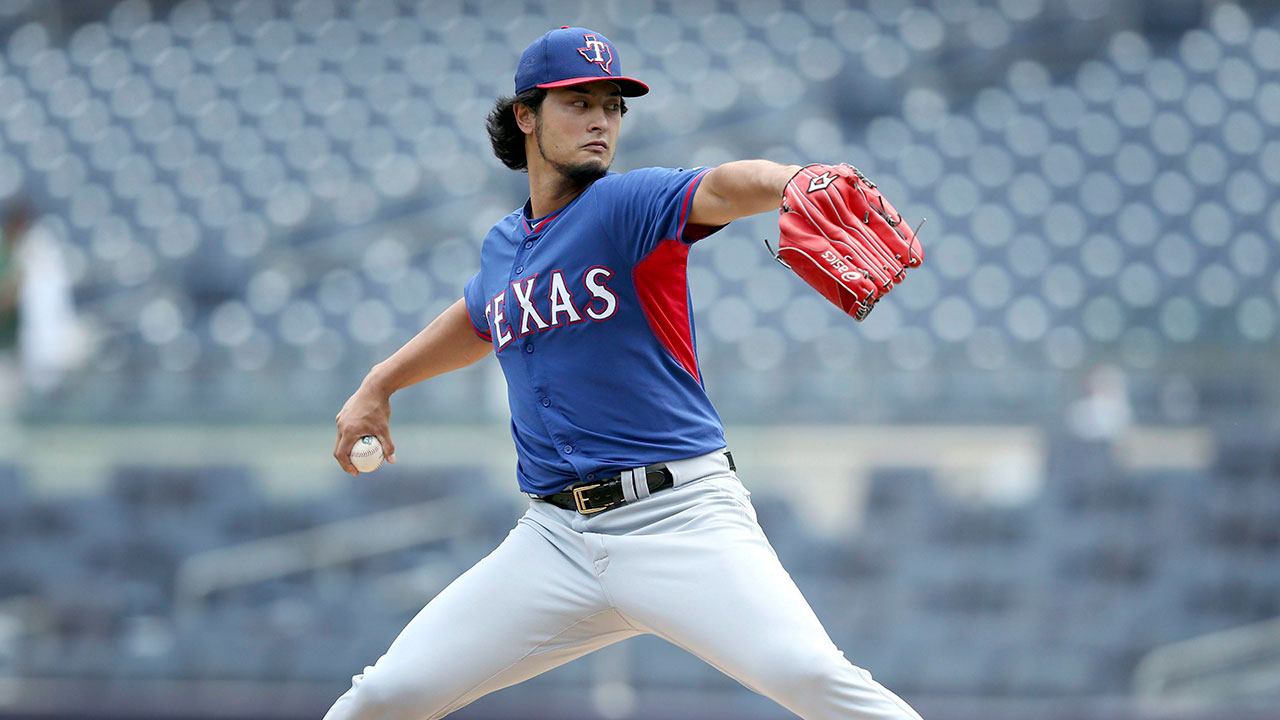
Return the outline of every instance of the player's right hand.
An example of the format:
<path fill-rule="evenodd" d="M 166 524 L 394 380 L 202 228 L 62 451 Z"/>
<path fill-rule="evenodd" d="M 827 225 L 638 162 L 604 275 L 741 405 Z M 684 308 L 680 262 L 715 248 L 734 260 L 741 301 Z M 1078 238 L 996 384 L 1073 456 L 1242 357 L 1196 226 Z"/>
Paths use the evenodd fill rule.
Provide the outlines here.
<path fill-rule="evenodd" d="M 395 450 L 389 431 L 390 409 L 389 395 L 368 384 L 363 384 L 346 402 L 336 417 L 337 435 L 333 456 L 344 471 L 353 476 L 358 476 L 359 472 L 350 462 L 350 453 L 355 443 L 364 436 L 375 436 L 381 445 L 387 462 L 396 463 Z"/>

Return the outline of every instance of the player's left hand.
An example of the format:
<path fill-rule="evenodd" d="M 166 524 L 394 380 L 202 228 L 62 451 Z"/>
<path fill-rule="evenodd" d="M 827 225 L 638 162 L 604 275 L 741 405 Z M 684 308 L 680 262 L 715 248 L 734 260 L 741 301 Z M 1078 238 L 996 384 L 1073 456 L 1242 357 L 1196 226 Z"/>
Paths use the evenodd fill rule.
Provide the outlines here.
<path fill-rule="evenodd" d="M 874 184 L 855 168 L 846 164 L 833 165 L 813 164 L 802 168 L 786 186 L 781 207 L 779 247 L 775 257 L 842 310 L 859 321 L 865 318 L 880 299 L 902 280 L 907 268 L 919 266 L 923 258 L 923 250 L 914 233 Z"/>

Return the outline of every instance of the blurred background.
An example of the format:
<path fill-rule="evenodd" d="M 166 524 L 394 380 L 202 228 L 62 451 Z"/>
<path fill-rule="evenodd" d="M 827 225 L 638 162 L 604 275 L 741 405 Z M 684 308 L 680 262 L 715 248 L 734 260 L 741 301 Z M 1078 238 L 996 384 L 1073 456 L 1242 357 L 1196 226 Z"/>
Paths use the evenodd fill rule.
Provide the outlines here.
<path fill-rule="evenodd" d="M 497 94 L 509 94 L 518 53 L 544 31 L 571 23 L 596 28 L 617 43 L 626 71 L 654 89 L 631 103 L 615 168 L 710 165 L 742 157 L 854 163 L 879 184 L 913 225 L 922 218 L 926 261 L 861 325 L 842 315 L 771 259 L 760 241 L 777 236 L 772 214 L 737 222 L 690 253 L 702 369 L 766 532 L 840 648 L 931 718 L 1280 718 L 1280 318 L 1280 9 L 1273 3 L 1194 0 L 793 0 L 433 1 L 0 0 L 0 698 L 3 718 L 317 718 L 435 592 L 498 544 L 527 502 L 515 489 L 503 379 L 492 360 L 398 394 L 392 406 L 399 463 L 353 481 L 332 462 L 333 416 L 367 371 L 461 295 L 487 227 L 526 199 L 526 179 L 493 158 L 482 123 Z M 781 718 L 789 715 L 675 648 L 648 636 L 607 649 L 457 712 L 459 718 Z"/>

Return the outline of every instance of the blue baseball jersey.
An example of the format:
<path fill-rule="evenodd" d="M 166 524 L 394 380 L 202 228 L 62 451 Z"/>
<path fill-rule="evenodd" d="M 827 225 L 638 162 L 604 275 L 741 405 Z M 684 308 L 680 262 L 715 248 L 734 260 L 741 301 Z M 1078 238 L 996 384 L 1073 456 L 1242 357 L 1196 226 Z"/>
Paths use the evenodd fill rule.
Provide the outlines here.
<path fill-rule="evenodd" d="M 493 345 L 507 380 L 512 430 L 519 461 L 517 475 L 521 491 L 542 495 L 554 493 L 571 484 L 606 477 L 624 469 L 702 455 L 725 446 L 722 423 L 705 392 L 697 360 L 694 324 L 685 264 L 692 243 L 718 229 L 688 225 L 693 194 L 708 170 L 650 168 L 601 177 L 563 208 L 541 219 L 529 218 L 530 203 L 495 224 L 483 241 L 480 271 L 467 282 L 464 297 L 473 329 Z"/>

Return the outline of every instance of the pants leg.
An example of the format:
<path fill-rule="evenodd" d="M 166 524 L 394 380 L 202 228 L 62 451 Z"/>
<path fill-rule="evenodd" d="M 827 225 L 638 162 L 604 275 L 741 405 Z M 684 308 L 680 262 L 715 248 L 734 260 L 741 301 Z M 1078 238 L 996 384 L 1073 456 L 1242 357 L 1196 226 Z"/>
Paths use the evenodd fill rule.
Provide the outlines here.
<path fill-rule="evenodd" d="M 607 601 L 581 537 L 554 523 L 543 523 L 527 514 L 498 548 L 446 588 L 412 619 L 377 663 L 353 678 L 351 689 L 339 698 L 325 716 L 326 720 L 436 720 L 495 690 L 523 681 L 604 646 L 638 634 Z"/>
<path fill-rule="evenodd" d="M 898 697 L 873 680 L 868 672 L 851 664 L 837 648 L 777 558 L 759 526 L 747 492 L 732 475 L 704 480 L 673 491 L 686 495 L 677 511 L 656 523 L 637 525 L 636 532 L 607 536 L 604 540 L 611 564 L 602 578 L 620 608 L 636 625 L 687 650 L 749 688 L 772 699 L 807 720 L 920 720 L 920 716 Z"/>

